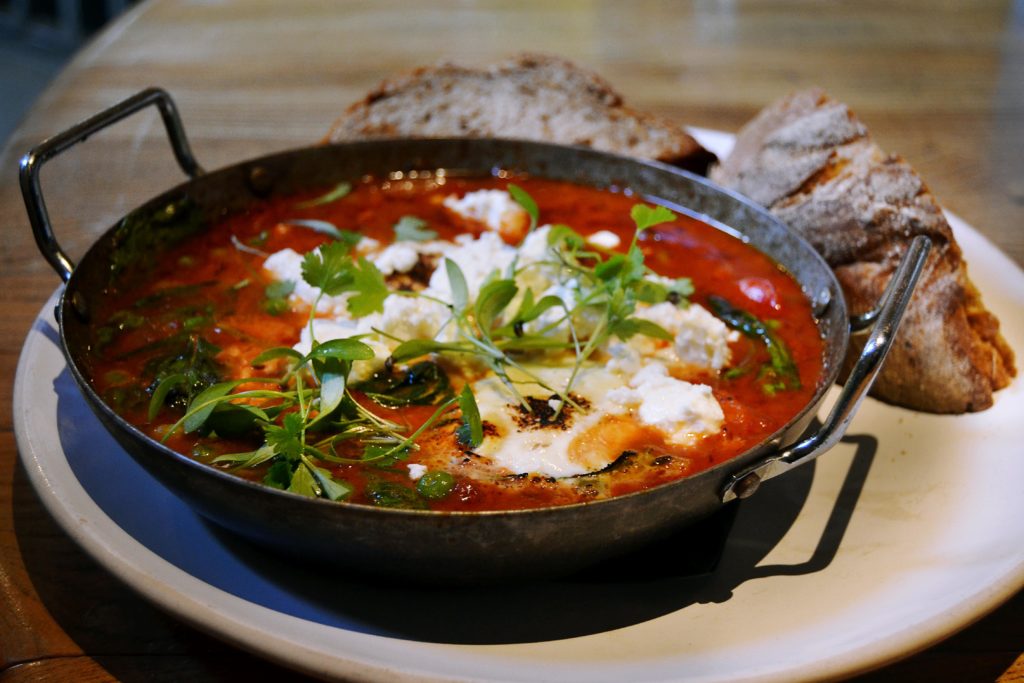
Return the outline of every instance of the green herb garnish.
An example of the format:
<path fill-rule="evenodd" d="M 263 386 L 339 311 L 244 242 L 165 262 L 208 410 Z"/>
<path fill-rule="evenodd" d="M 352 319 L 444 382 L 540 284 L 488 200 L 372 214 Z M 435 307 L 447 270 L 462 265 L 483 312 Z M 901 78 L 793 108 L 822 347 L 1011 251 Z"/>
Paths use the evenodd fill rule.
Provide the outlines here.
<path fill-rule="evenodd" d="M 537 227 L 539 220 L 539 208 L 534 199 L 524 190 L 520 187 L 514 184 L 509 184 L 507 189 L 512 199 L 526 211 L 530 218 L 530 224 L 529 231 L 531 232 Z"/>
<path fill-rule="evenodd" d="M 413 509 L 427 509 L 428 505 L 424 499 L 414 490 L 389 481 L 378 480 L 370 482 L 367 486 L 367 495 L 373 504 L 382 507 Z"/>
<path fill-rule="evenodd" d="M 428 222 L 415 216 L 407 215 L 402 217 L 393 227 L 395 237 L 393 241 L 410 241 L 419 242 L 433 240 L 438 237 L 438 233 L 433 230 L 427 229 Z"/>
<path fill-rule="evenodd" d="M 423 497 L 429 500 L 439 500 L 448 496 L 454 488 L 455 484 L 455 480 L 453 476 L 447 472 L 441 471 L 428 471 L 417 481 L 416 488 L 417 492 Z"/>
<path fill-rule="evenodd" d="M 123 219 L 113 232 L 110 273 L 111 283 L 128 267 L 144 273 L 162 253 L 203 228 L 205 224 L 200 207 L 188 197 L 183 197 L 155 208 L 133 212 Z"/>
<path fill-rule="evenodd" d="M 771 360 L 760 369 L 758 377 L 766 394 L 773 395 L 779 391 L 801 388 L 801 384 L 798 371 L 787 346 L 775 333 L 772 326 L 746 311 L 734 306 L 722 297 L 713 295 L 708 297 L 708 302 L 711 309 L 726 325 L 747 337 L 761 342 L 765 347 Z"/>
<path fill-rule="evenodd" d="M 296 204 L 296 208 L 304 209 L 329 204 L 345 197 L 351 192 L 352 188 L 351 183 L 343 181 L 326 193 L 318 197 Z"/>
<path fill-rule="evenodd" d="M 470 355 L 503 382 L 529 413 L 533 408 L 517 387 L 526 383 L 545 390 L 561 404 L 578 407 L 571 396 L 576 377 L 595 352 L 614 336 L 625 341 L 638 334 L 669 341 L 672 335 L 656 324 L 635 315 L 638 305 L 669 301 L 684 306 L 693 288 L 689 280 L 659 278 L 645 265 L 641 242 L 642 232 L 676 217 L 668 208 L 638 205 L 630 212 L 637 230 L 625 252 L 595 252 L 578 233 L 566 226 L 551 227 L 545 259 L 518 266 L 518 253 L 504 273 L 495 270 L 474 293 L 457 262 L 446 257 L 443 267 L 451 293 L 449 302 L 418 291 L 391 291 L 375 264 L 352 253 L 358 239 L 338 230 L 339 239 L 305 255 L 302 262 L 302 280 L 318 290 L 307 320 L 313 348 L 306 354 L 284 347 L 265 350 L 252 363 L 263 368 L 274 362 L 285 368 L 280 377 L 208 382 L 193 387 L 186 369 L 174 368 L 153 391 L 153 415 L 175 395 L 188 398 L 181 417 L 168 431 L 254 433 L 263 438 L 253 451 L 216 455 L 211 461 L 230 468 L 266 466 L 265 483 L 297 494 L 338 500 L 350 496 L 351 486 L 331 472 L 334 465 L 358 465 L 388 470 L 411 457 L 421 434 L 437 425 L 456 421 L 455 437 L 465 449 L 476 449 L 484 441 L 485 427 L 470 383 L 455 392 L 444 369 L 430 354 Z M 322 297 L 347 295 L 346 305 L 353 319 L 381 312 L 388 296 L 423 297 L 444 305 L 451 316 L 443 326 L 455 332 L 443 338 L 389 338 L 394 350 L 383 370 L 352 387 L 352 365 L 375 359 L 374 348 L 356 337 L 318 343 L 313 336 L 315 311 Z M 428 471 L 413 488 L 383 480 L 370 480 L 365 495 L 377 506 L 420 508 L 451 493 L 456 482 L 448 472 Z M 571 370 L 564 386 L 549 386 L 525 362 L 543 352 L 571 353 Z M 413 430 L 371 412 L 353 397 L 353 392 L 386 407 L 433 406 L 432 415 Z M 396 241 L 434 239 L 437 234 L 421 219 L 406 215 L 394 225 Z M 555 295 L 531 290 L 530 269 L 543 268 L 566 294 Z M 281 281 L 264 287 L 265 306 L 286 305 L 295 283 Z M 530 231 L 536 230 L 540 215 L 536 202 L 521 188 L 511 184 L 508 191 L 530 216 Z M 303 219 L 292 222 L 335 234 L 314 221 Z"/>
<path fill-rule="evenodd" d="M 168 353 L 150 359 L 143 368 L 144 375 L 154 377 L 150 387 L 149 420 L 153 420 L 163 405 L 169 405 L 172 409 L 183 410 L 197 395 L 221 381 L 223 369 L 214 357 L 221 350 L 198 335 L 190 335 L 176 339 L 177 343 L 172 345 Z"/>
<path fill-rule="evenodd" d="M 273 281 L 264 287 L 264 298 L 262 302 L 262 308 L 268 313 L 272 315 L 279 315 L 289 310 L 288 297 L 294 290 L 295 286 L 295 282 L 289 280 Z"/>
<path fill-rule="evenodd" d="M 480 413 L 471 388 L 467 384 L 457 399 L 462 415 L 463 424 L 456 431 L 459 442 L 468 447 L 475 448 L 483 442 L 483 428 Z"/>
<path fill-rule="evenodd" d="M 363 238 L 360 234 L 356 232 L 340 229 L 328 221 L 312 219 L 288 219 L 285 224 L 306 228 L 329 236 L 350 246 L 357 244 Z"/>
<path fill-rule="evenodd" d="M 372 378 L 353 387 L 379 404 L 390 407 L 399 407 L 407 405 L 434 405 L 451 397 L 451 389 L 448 376 L 440 366 L 430 361 L 421 361 L 407 368 L 387 368 L 375 374 Z"/>

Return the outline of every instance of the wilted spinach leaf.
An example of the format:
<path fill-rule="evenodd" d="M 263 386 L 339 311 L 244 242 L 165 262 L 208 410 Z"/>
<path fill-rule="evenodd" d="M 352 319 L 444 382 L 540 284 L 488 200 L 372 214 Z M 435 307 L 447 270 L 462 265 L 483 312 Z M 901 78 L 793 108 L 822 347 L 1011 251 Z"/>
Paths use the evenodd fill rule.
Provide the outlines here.
<path fill-rule="evenodd" d="M 353 387 L 382 406 L 397 407 L 408 405 L 436 405 L 451 396 L 450 383 L 447 374 L 439 365 L 430 361 L 421 361 L 405 369 L 394 368 L 382 370 L 369 379 Z"/>

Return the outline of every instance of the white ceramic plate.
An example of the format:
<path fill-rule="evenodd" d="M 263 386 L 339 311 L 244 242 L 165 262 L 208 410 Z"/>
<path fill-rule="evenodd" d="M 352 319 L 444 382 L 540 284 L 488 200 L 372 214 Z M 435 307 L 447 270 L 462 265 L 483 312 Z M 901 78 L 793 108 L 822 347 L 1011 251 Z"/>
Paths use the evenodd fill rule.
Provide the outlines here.
<path fill-rule="evenodd" d="M 94 558 L 149 599 L 188 622 L 258 654 L 315 675 L 358 680 L 661 681 L 788 681 L 839 677 L 878 666 L 928 646 L 985 614 L 1024 587 L 1024 384 L 1019 380 L 998 395 L 996 406 L 982 413 L 955 417 L 918 414 L 866 400 L 846 440 L 820 460 L 769 483 L 740 508 L 717 571 L 706 577 L 680 577 L 671 552 L 637 557 L 627 570 L 525 586 L 439 591 L 345 579 L 266 555 L 201 520 L 135 465 L 98 424 L 80 397 L 59 350 L 53 315 L 56 293 L 37 319 L 22 350 L 15 383 L 14 424 L 20 451 L 34 487 L 58 522 Z M 1000 316 L 1010 346 L 1024 350 L 1024 272 L 969 226 L 953 217 L 953 226 L 988 306 Z M 700 130 L 702 141 L 719 152 L 731 145 L 731 136 Z"/>

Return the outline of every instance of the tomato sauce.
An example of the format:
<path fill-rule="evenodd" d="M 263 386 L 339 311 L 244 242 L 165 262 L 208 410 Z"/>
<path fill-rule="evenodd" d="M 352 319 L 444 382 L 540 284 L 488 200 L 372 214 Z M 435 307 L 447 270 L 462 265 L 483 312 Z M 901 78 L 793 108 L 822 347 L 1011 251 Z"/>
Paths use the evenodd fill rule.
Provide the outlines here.
<path fill-rule="evenodd" d="M 169 401 L 151 416 L 149 406 L 158 378 L 176 372 L 202 383 L 205 372 L 218 378 L 279 378 L 287 364 L 279 358 L 254 367 L 251 361 L 268 348 L 295 345 L 309 313 L 267 303 L 270 278 L 261 267 L 266 255 L 288 247 L 303 254 L 333 239 L 329 235 L 295 224 L 294 220 L 323 221 L 388 244 L 395 224 L 404 216 L 418 216 L 442 239 L 451 240 L 461 231 L 440 204 L 444 197 L 484 188 L 506 188 L 509 177 L 469 178 L 427 175 L 386 180 L 363 179 L 341 200 L 310 206 L 319 193 L 272 199 L 217 224 L 164 253 L 151 268 L 123 274 L 110 288 L 93 335 L 90 375 L 97 391 L 127 420 L 174 449 L 217 467 L 216 456 L 253 450 L 260 439 L 224 428 L 220 435 L 168 430 L 183 414 L 183 400 Z M 472 476 L 474 453 L 469 449 L 456 454 L 451 491 L 439 499 L 416 499 L 416 506 L 445 510 L 491 510 L 538 507 L 587 501 L 641 490 L 694 474 L 743 453 L 786 424 L 809 402 L 821 380 L 823 346 L 808 301 L 797 282 L 776 263 L 739 239 L 689 216 L 643 231 L 639 242 L 648 266 L 663 276 L 691 278 L 695 290 L 690 300 L 708 307 L 710 295 L 720 296 L 767 323 L 785 343 L 799 372 L 800 387 L 768 392 L 755 369 L 769 360 L 764 345 L 743 335 L 731 344 L 733 363 L 755 370 L 700 377 L 710 386 L 726 417 L 723 429 L 691 446 L 670 448 L 654 440 L 649 449 L 629 453 L 607 471 L 562 481 L 530 473 L 489 480 Z M 567 224 L 584 236 L 604 229 L 618 235 L 625 250 L 636 230 L 629 211 L 640 199 L 627 190 L 604 190 L 518 175 L 511 179 L 537 202 L 541 224 Z M 318 463 L 353 488 L 347 500 L 359 503 L 381 502 L 365 493 L 374 482 L 411 490 L 414 486 L 403 463 L 388 467 L 338 463 Z M 352 397 L 369 410 L 413 431 L 432 416 L 433 406 L 381 407 L 354 392 Z M 449 448 L 457 420 L 447 418 L 425 433 L 418 442 L 425 448 Z M 236 474 L 259 481 L 268 475 L 266 466 L 231 469 Z M 253 405 L 272 405 L 273 401 L 252 400 Z M 265 387 L 255 382 L 238 389 Z"/>

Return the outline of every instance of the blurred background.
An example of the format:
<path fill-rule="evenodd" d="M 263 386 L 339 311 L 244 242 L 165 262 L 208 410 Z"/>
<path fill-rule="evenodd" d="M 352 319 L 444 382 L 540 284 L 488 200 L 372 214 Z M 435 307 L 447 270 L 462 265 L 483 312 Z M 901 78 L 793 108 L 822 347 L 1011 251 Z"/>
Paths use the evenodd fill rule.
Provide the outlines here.
<path fill-rule="evenodd" d="M 7 139 L 34 101 L 78 48 L 99 28 L 133 4 L 132 0 L 0 0 L 0 104 L 0 146 Z"/>

